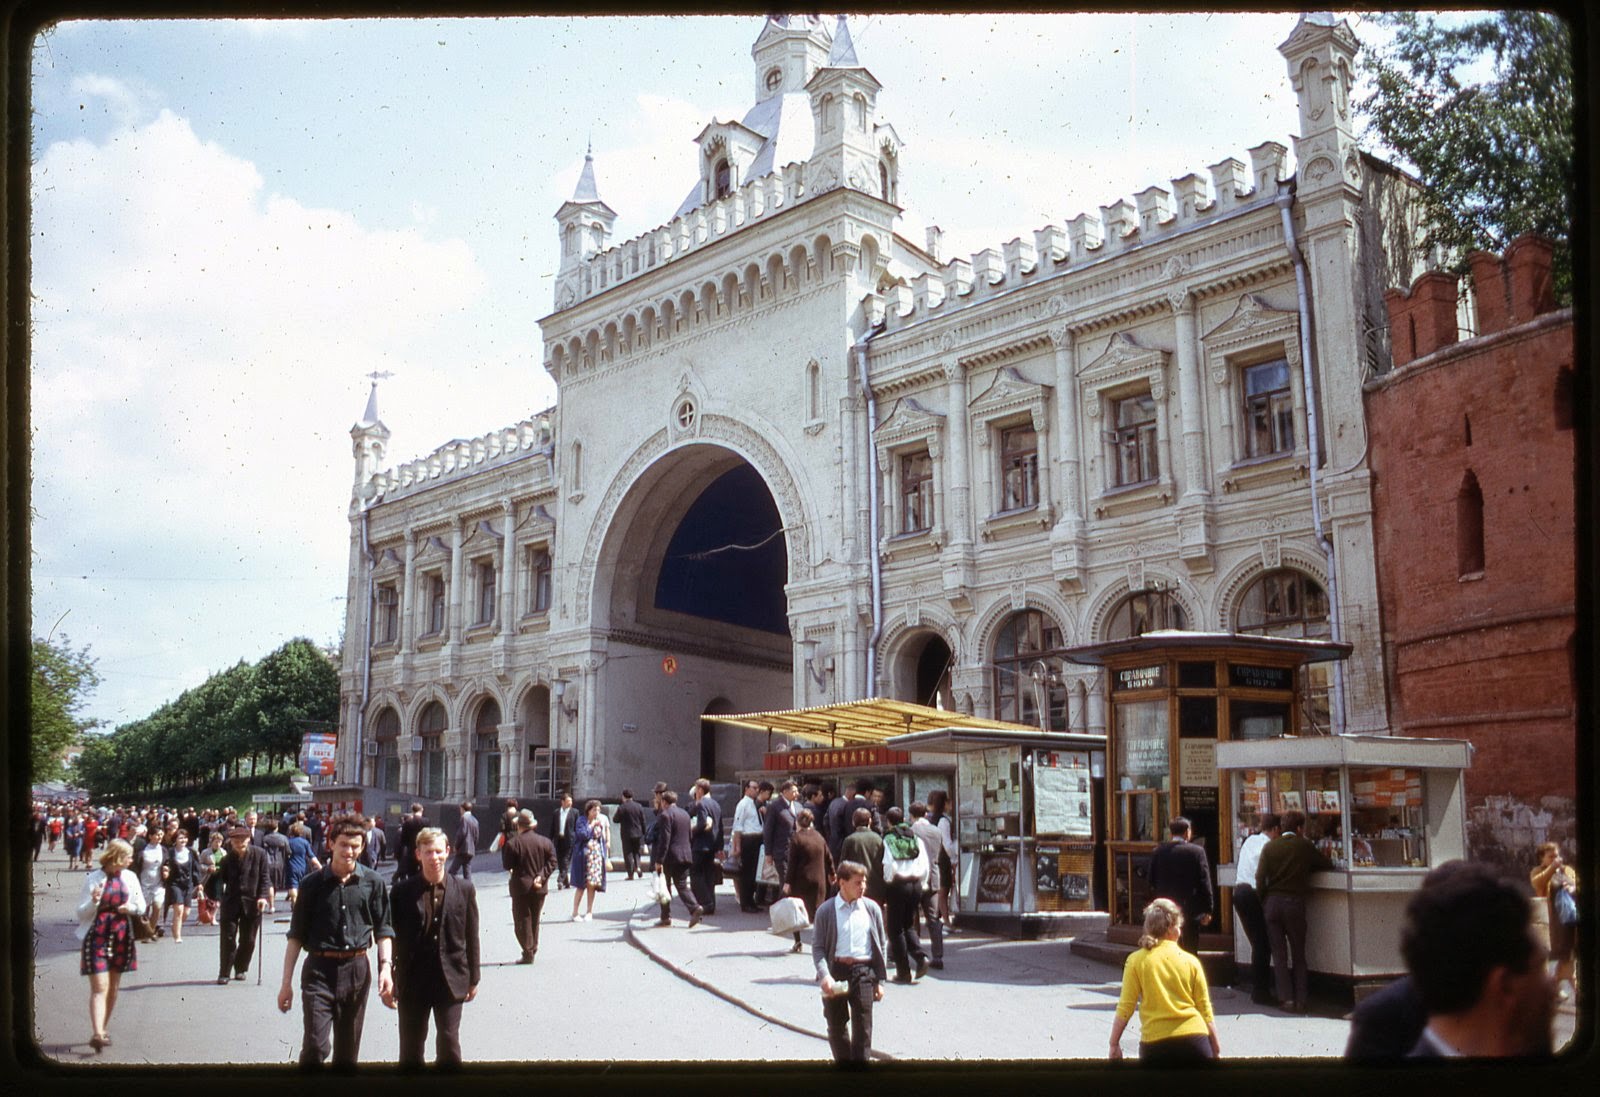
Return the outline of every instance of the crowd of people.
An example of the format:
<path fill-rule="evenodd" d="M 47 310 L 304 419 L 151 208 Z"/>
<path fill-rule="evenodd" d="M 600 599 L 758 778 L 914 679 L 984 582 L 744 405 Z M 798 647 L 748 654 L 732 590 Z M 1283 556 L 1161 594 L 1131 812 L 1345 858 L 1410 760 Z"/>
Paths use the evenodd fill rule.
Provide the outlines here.
<path fill-rule="evenodd" d="M 291 914 L 278 1005 L 293 1007 L 292 975 L 302 954 L 303 1065 L 356 1063 L 375 946 L 380 1000 L 399 1012 L 402 1065 L 420 1066 L 431 1018 L 439 1065 L 459 1064 L 460 1007 L 477 995 L 480 922 L 470 866 L 482 837 L 471 801 L 462 802 L 453 844 L 415 802 L 401 822 L 392 881 L 376 871 L 388 841 L 378 818 L 313 809 L 277 814 L 53 801 L 33 805 L 35 850 L 63 848 L 71 868 L 87 868 L 77 909 L 82 972 L 90 981 L 91 1048 L 105 1048 L 122 975 L 138 968 L 137 943 L 168 936 L 179 945 L 189 918 L 219 926 L 219 986 L 247 978 L 264 917 L 285 900 Z M 795 953 L 804 948 L 800 928 L 812 926 L 812 955 L 833 1057 L 842 1064 L 864 1064 L 871 1055 L 872 1014 L 887 981 L 911 985 L 942 963 L 956 850 L 946 794 L 938 790 L 903 813 L 866 780 L 845 797 L 819 785 L 749 780 L 733 813 L 730 843 L 708 779 L 692 784 L 688 811 L 664 782 L 652 789 L 653 820 L 626 790 L 613 822 L 594 798 L 579 809 L 563 795 L 550 838 L 541 835 L 534 813 L 509 802 L 492 845 L 506 871 L 520 965 L 535 962 L 545 899 L 551 890 L 573 889 L 572 921 L 589 920 L 606 885 L 614 830 L 619 833 L 627 879 L 651 873 L 662 927 L 670 927 L 674 892 L 693 926 L 716 911 L 716 892 L 727 871 L 742 912 L 775 911 L 792 920 Z M 1409 973 L 1356 1009 L 1347 1056 L 1358 1062 L 1459 1055 L 1548 1055 L 1555 1002 L 1575 990 L 1575 875 L 1554 843 L 1544 843 L 1527 881 L 1509 880 L 1482 863 L 1451 862 L 1430 873 L 1407 907 L 1401 942 Z M 1112 1059 L 1136 1010 L 1142 1062 L 1201 1062 L 1221 1054 L 1195 927 L 1211 920 L 1210 870 L 1188 820 L 1177 818 L 1151 860 L 1150 881 L 1157 897 L 1143 911 L 1145 934 L 1126 964 L 1111 1033 Z M 1305 889 L 1322 856 L 1299 835 L 1300 813 L 1262 816 L 1238 858 L 1234 905 L 1251 945 L 1254 998 L 1304 1013 L 1306 997 Z M 918 921 L 927 927 L 932 954 L 922 946 Z"/>

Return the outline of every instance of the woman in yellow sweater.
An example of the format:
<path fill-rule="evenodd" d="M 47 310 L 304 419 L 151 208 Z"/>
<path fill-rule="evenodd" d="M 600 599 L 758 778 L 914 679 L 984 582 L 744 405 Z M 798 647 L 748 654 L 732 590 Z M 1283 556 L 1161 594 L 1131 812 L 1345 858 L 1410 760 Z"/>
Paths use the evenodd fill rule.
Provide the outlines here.
<path fill-rule="evenodd" d="M 1144 934 L 1140 939 L 1140 949 L 1128 957 L 1110 1038 L 1110 1059 L 1122 1059 L 1121 1037 L 1137 1005 L 1140 1013 L 1140 1062 L 1158 1065 L 1202 1062 L 1216 1058 L 1220 1053 L 1206 977 L 1197 957 L 1181 949 L 1178 943 L 1184 915 L 1171 899 L 1155 899 L 1144 911 Z"/>

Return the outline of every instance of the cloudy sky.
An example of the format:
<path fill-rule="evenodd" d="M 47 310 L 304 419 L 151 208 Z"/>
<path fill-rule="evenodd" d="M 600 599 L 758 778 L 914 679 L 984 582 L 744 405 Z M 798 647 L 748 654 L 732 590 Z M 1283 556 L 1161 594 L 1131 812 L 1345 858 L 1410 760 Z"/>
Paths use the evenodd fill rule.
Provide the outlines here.
<path fill-rule="evenodd" d="M 550 310 L 556 247 L 553 212 L 572 191 L 591 140 L 601 197 L 618 212 L 618 241 L 667 221 L 696 177 L 693 138 L 710 119 L 741 118 L 754 99 L 753 45 L 761 16 L 289 22 L 75 21 L 54 26 L 34 42 L 33 226 L 34 630 L 91 646 L 103 678 L 88 713 L 113 725 L 139 718 L 238 659 L 254 661 L 294 635 L 329 644 L 340 638 L 349 550 L 350 436 L 374 369 L 393 372 L 378 390 L 395 463 L 513 422 L 554 402 L 535 321 Z M 860 59 L 884 85 L 878 112 L 904 139 L 904 234 L 916 241 L 929 221 L 944 227 L 946 255 L 966 255 L 1073 217 L 1274 140 L 1291 147 L 1297 113 L 1278 46 L 1295 27 L 1294 15 L 1112 16 L 855 16 L 850 20 Z"/>

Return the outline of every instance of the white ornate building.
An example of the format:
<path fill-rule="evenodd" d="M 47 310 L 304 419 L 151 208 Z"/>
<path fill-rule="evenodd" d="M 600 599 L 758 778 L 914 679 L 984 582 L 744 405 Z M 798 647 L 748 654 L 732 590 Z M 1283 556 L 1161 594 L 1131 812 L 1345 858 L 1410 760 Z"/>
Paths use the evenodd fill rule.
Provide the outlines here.
<path fill-rule="evenodd" d="M 357 427 L 339 774 L 373 799 L 536 796 L 565 785 L 582 797 L 752 767 L 764 744 L 702 716 L 881 695 L 1058 727 L 1103 730 L 1105 708 L 1093 671 L 1060 661 L 1059 649 L 1161 626 L 1333 636 L 1355 645 L 1340 674 L 1306 683 L 1316 721 L 1356 731 L 1386 730 L 1361 382 L 1387 366 L 1381 291 L 1416 272 L 1377 242 L 1408 238 L 1404 179 L 1356 149 L 1348 98 L 1356 41 L 1345 23 L 1310 15 L 1280 46 L 1300 101 L 1292 175 L 1285 145 L 1269 141 L 1219 163 L 965 258 L 939 257 L 937 231 L 901 224 L 901 140 L 875 107 L 880 85 L 856 55 L 844 19 L 769 18 L 752 48 L 755 103 L 741 122 L 712 120 L 699 135 L 701 175 L 671 222 L 619 243 L 589 160 L 574 195 L 556 214 L 563 247 L 553 312 L 539 321 L 559 404 L 499 431 L 384 470 L 387 432 L 372 403 Z"/>

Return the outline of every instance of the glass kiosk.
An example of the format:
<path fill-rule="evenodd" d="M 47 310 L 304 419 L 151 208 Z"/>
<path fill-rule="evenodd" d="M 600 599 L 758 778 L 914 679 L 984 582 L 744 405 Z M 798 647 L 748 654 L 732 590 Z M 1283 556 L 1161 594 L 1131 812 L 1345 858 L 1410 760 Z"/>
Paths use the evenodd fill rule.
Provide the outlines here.
<path fill-rule="evenodd" d="M 1162 630 L 1132 638 L 1076 648 L 1064 653 L 1073 662 L 1106 667 L 1109 691 L 1106 874 L 1110 918 L 1107 939 L 1120 944 L 1134 944 L 1142 931 L 1142 911 L 1153 897 L 1148 880 L 1150 858 L 1173 816 L 1186 815 L 1213 868 L 1232 855 L 1233 807 L 1217 767 L 1218 747 L 1229 742 L 1263 740 L 1300 734 L 1302 716 L 1297 681 L 1298 669 L 1309 663 L 1346 658 L 1352 647 L 1344 643 L 1250 635 Z M 1202 950 L 1232 950 L 1228 910 L 1219 890 L 1219 907 L 1201 941 Z"/>

